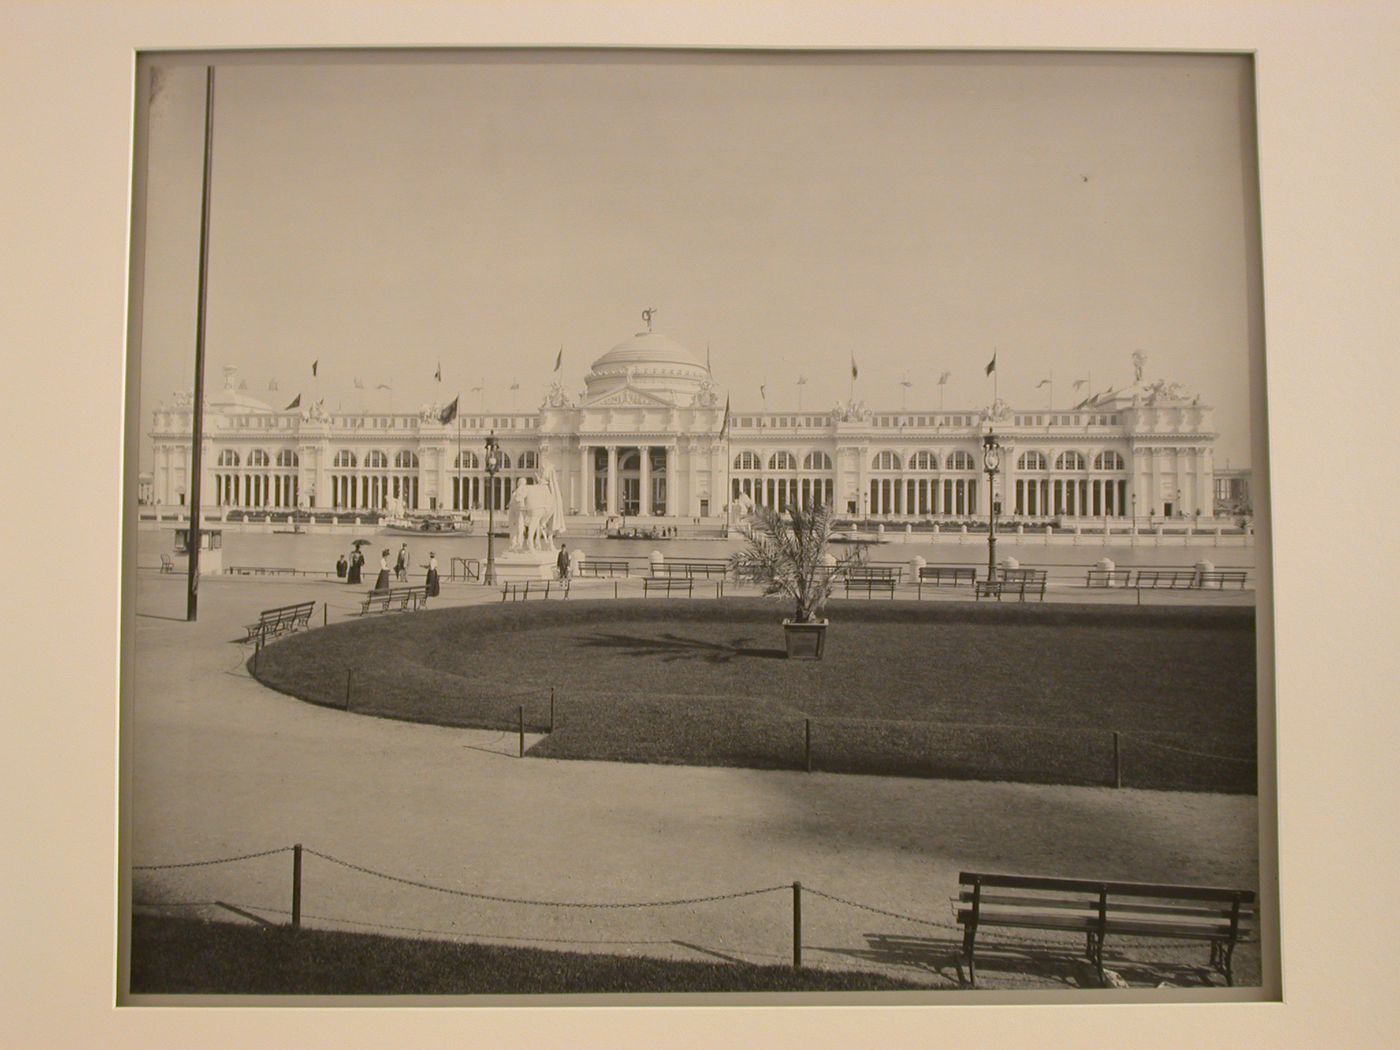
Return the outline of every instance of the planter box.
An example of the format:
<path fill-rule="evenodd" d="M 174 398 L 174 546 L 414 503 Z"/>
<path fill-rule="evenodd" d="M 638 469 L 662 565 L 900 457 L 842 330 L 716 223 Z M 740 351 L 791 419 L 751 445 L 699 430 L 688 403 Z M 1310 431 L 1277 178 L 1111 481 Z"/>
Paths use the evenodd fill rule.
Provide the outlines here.
<path fill-rule="evenodd" d="M 822 658 L 825 634 L 829 621 L 824 620 L 807 623 L 799 623 L 785 619 L 783 622 L 787 655 L 788 659 L 807 659 L 818 660 Z"/>

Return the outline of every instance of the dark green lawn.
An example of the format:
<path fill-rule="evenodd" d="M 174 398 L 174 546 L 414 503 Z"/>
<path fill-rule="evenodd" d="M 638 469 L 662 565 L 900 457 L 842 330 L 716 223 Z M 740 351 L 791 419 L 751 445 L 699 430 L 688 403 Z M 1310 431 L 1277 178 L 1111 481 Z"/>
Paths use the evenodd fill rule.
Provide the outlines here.
<path fill-rule="evenodd" d="M 690 992 L 866 991 L 911 989 L 922 987 L 872 973 L 658 959 L 401 938 L 355 933 L 217 923 L 165 916 L 133 916 L 130 987 L 131 994 L 354 995 L 444 995 Z"/>
<path fill-rule="evenodd" d="M 823 770 L 1065 783 L 1103 783 L 1112 779 L 1112 730 L 1122 732 L 1123 780 L 1130 786 L 1237 791 L 1254 790 L 1256 681 L 1252 608 L 1155 608 L 1049 605 L 927 605 L 834 601 L 824 661 L 786 661 L 777 603 L 755 599 L 544 602 L 452 609 L 342 624 L 294 636 L 262 650 L 256 674 L 269 685 L 312 702 L 344 706 L 347 670 L 352 671 L 351 707 L 355 712 L 445 724 L 512 729 L 523 703 L 529 730 L 548 728 L 550 687 L 557 695 L 555 731 L 531 752 L 544 757 L 804 768 L 804 720 L 812 720 L 813 766 Z M 1202 757 L 1164 749 L 1161 745 L 1222 757 Z"/>

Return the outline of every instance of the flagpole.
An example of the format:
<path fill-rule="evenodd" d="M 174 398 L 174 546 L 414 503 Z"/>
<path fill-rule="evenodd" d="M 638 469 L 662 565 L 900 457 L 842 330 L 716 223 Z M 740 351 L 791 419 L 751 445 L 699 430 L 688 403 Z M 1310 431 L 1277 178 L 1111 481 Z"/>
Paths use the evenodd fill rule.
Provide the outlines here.
<path fill-rule="evenodd" d="M 206 68 L 206 100 L 199 250 L 192 428 L 192 450 L 188 539 L 187 602 L 186 622 L 197 620 L 200 537 L 203 408 L 207 304 L 208 250 L 211 194 L 213 115 L 215 80 L 215 68 L 211 65 Z"/>
<path fill-rule="evenodd" d="M 466 500 L 462 480 L 461 415 L 460 410 L 457 414 L 457 458 L 456 462 L 457 484 L 457 496 L 459 516 L 466 508 Z"/>

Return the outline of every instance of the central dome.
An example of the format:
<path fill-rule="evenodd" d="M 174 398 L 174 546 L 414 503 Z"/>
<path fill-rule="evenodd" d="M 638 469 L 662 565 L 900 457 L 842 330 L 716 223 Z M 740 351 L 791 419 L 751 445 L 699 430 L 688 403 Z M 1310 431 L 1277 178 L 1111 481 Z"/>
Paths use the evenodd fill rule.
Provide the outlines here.
<path fill-rule="evenodd" d="M 687 405 L 710 375 L 707 368 L 689 349 L 665 334 L 649 330 L 637 333 L 595 360 L 585 381 L 589 399 L 603 396 L 628 385 L 676 405 Z"/>

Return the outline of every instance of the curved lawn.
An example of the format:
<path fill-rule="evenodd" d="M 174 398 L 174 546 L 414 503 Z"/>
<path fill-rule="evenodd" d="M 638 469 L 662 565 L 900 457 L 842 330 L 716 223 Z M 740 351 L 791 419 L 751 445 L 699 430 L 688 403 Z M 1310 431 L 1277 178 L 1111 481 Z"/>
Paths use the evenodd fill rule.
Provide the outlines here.
<path fill-rule="evenodd" d="M 1047 605 L 928 605 L 833 602 L 824 661 L 784 660 L 780 605 L 759 599 L 671 600 L 547 602 L 457 608 L 351 622 L 296 635 L 262 649 L 255 674 L 265 685 L 315 703 L 343 708 L 348 688 L 352 712 L 450 725 L 514 730 L 523 704 L 528 731 L 549 729 L 551 687 L 556 699 L 554 731 L 530 751 L 534 756 L 806 769 L 805 732 L 810 720 L 813 768 L 823 770 L 1062 783 L 1106 783 L 1113 779 L 1113 731 L 1119 731 L 1123 781 L 1127 786 L 1253 791 L 1256 688 L 1252 608 L 1159 608 Z"/>

